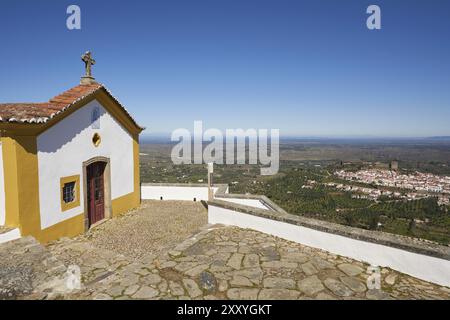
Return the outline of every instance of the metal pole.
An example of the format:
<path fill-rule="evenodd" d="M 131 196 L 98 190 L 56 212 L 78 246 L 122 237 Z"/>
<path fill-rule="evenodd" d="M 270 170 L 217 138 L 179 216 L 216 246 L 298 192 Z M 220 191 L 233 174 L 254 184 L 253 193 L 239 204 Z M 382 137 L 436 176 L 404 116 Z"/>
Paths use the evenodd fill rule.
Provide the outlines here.
<path fill-rule="evenodd" d="M 214 197 L 212 186 L 213 186 L 213 163 L 208 163 L 208 201 L 212 201 Z"/>

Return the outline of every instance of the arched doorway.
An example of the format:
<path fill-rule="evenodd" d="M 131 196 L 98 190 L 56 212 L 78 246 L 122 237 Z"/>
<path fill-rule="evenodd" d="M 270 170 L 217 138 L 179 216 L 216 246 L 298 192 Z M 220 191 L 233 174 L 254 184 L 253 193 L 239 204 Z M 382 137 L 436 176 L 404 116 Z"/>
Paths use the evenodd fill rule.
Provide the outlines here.
<path fill-rule="evenodd" d="M 105 217 L 105 192 L 104 173 L 106 165 L 105 162 L 95 162 L 86 167 L 87 173 L 87 193 L 88 211 L 88 215 L 89 225 L 92 225 L 104 219 Z"/>
<path fill-rule="evenodd" d="M 97 157 L 83 163 L 84 178 L 85 214 L 85 229 L 87 230 L 93 225 L 105 219 L 111 217 L 110 175 L 109 158 Z"/>

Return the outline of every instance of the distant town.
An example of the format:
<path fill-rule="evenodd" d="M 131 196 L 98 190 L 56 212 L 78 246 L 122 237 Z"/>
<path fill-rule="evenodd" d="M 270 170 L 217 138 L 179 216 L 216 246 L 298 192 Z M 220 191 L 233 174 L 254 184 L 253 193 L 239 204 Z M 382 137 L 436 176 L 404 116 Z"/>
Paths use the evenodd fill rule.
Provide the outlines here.
<path fill-rule="evenodd" d="M 415 172 L 414 174 L 401 174 L 394 170 L 374 169 L 367 169 L 354 172 L 342 170 L 334 172 L 336 176 L 342 179 L 372 185 L 384 187 L 389 187 L 385 189 L 340 184 L 332 182 L 325 184 L 328 186 L 332 186 L 345 191 L 350 191 L 362 194 L 354 194 L 354 198 L 370 199 L 375 200 L 382 196 L 400 199 L 414 200 L 432 197 L 437 197 L 439 205 L 448 205 L 450 202 L 450 176 L 440 176 L 428 173 Z M 411 192 L 406 192 L 403 190 L 414 190 Z M 399 189 L 397 192 L 395 189 Z"/>

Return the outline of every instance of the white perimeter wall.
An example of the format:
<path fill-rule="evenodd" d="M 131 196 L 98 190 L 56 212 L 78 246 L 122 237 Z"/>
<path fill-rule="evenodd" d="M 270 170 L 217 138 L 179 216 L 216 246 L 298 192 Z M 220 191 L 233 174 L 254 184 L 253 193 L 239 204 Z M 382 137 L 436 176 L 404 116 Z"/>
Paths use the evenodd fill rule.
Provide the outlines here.
<path fill-rule="evenodd" d="M 40 210 L 41 218 L 41 228 L 43 229 L 80 214 L 84 212 L 83 180 L 82 163 L 96 156 L 102 156 L 110 158 L 111 174 L 111 193 L 112 199 L 134 192 L 133 140 L 131 135 L 102 107 L 100 103 L 94 100 L 56 124 L 38 136 L 37 141 L 39 173 Z M 74 175 L 80 175 L 80 206 L 63 212 L 61 211 L 60 194 L 60 178 Z M 91 129 L 92 112 L 95 106 L 100 108 L 100 129 Z M 101 143 L 97 148 L 92 144 L 92 136 L 97 132 L 101 137 Z"/>
<path fill-rule="evenodd" d="M 0 234 L 0 244 L 3 243 L 14 240 L 19 239 L 21 236 L 19 228 L 15 228 L 5 233 Z"/>
<path fill-rule="evenodd" d="M 248 228 L 256 230 L 305 245 L 325 250 L 333 253 L 369 263 L 373 265 L 388 267 L 421 279 L 450 287 L 450 261 L 410 252 L 387 246 L 358 240 L 334 234 L 324 232 L 300 226 L 272 220 L 235 211 L 214 206 L 210 204 L 208 208 L 208 222 L 213 224 L 217 223 L 237 226 L 243 228 Z"/>
<path fill-rule="evenodd" d="M 269 208 L 261 201 L 257 199 L 252 199 L 232 198 L 223 198 L 219 197 L 217 199 L 234 203 L 238 204 L 243 205 L 249 206 L 262 209 L 268 210 L 271 208 Z"/>
<path fill-rule="evenodd" d="M 6 215 L 5 210 L 5 195 L 4 174 L 3 157 L 2 148 L 2 144 L 0 141 L 0 225 L 4 225 L 5 223 L 5 219 Z"/>
<path fill-rule="evenodd" d="M 208 188 L 205 186 L 177 186 L 175 185 L 171 186 L 143 185 L 141 187 L 141 199 L 161 200 L 161 196 L 163 200 L 182 200 L 193 201 L 194 197 L 198 201 L 202 200 L 207 201 L 208 199 Z M 225 198 L 219 197 L 218 199 L 238 204 L 245 205 L 268 210 L 269 208 L 265 205 L 259 199 Z M 215 194 L 219 187 L 213 187 L 213 191 Z M 227 188 L 226 194 L 228 192 Z"/>
<path fill-rule="evenodd" d="M 192 201 L 195 197 L 197 202 L 202 200 L 207 201 L 208 199 L 208 187 L 204 186 L 200 187 L 190 186 L 156 186 L 142 185 L 141 190 L 141 199 L 160 200 L 162 196 L 163 200 L 185 200 Z M 213 192 L 215 193 L 218 188 L 213 186 Z"/>

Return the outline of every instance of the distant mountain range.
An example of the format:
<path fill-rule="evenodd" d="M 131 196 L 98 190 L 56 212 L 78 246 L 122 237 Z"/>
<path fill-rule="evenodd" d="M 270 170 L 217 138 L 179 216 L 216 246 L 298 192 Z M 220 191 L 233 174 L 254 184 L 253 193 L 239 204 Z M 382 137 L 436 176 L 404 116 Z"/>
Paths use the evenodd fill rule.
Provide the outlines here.
<path fill-rule="evenodd" d="M 434 142 L 450 142 L 450 136 L 441 136 L 419 137 L 377 137 L 373 136 L 335 137 L 317 137 L 309 136 L 311 137 L 299 136 L 281 136 L 280 138 L 281 142 L 318 142 L 341 143 L 350 142 L 355 143 L 359 143 L 363 142 L 367 143 L 396 142 L 427 142 L 425 141 Z M 160 133 L 156 134 L 142 134 L 140 140 L 145 143 L 170 143 L 171 141 L 170 136 L 172 135 L 169 133 Z"/>
<path fill-rule="evenodd" d="M 450 141 L 450 136 L 435 136 L 431 137 L 427 137 L 426 139 L 429 140 L 433 140 L 446 141 Z"/>

